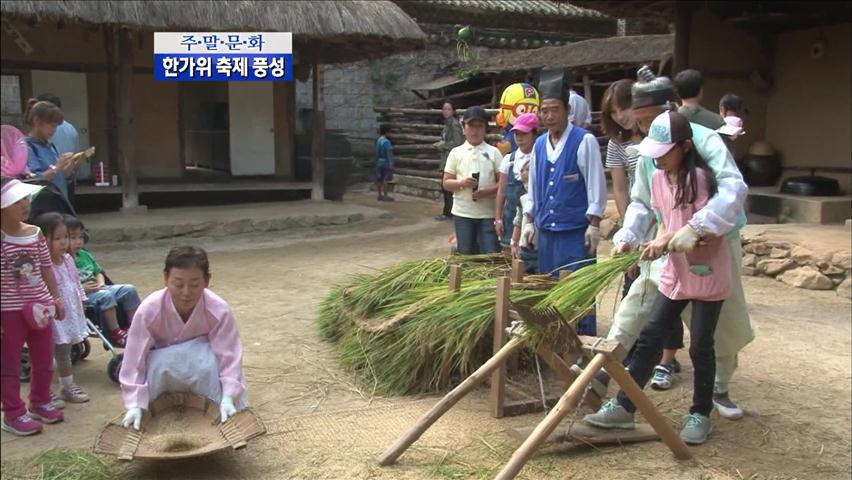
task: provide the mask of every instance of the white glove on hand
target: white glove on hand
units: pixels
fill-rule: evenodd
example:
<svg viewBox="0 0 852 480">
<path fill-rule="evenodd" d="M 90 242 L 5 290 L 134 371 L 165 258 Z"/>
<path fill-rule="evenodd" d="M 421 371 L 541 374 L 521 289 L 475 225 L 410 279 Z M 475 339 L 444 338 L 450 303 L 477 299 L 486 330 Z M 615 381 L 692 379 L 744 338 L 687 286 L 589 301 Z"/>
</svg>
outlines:
<svg viewBox="0 0 852 480">
<path fill-rule="evenodd" d="M 222 401 L 220 403 L 220 414 L 221 422 L 224 423 L 225 421 L 236 413 L 236 409 L 234 405 L 232 397 L 227 395 L 222 397 Z"/>
<path fill-rule="evenodd" d="M 689 225 L 685 225 L 677 231 L 668 243 L 668 250 L 675 252 L 688 252 L 694 249 L 699 239 L 698 235 Z"/>
<path fill-rule="evenodd" d="M 534 223 L 524 223 L 521 233 L 521 237 L 519 242 L 519 246 L 527 249 L 534 248 L 535 244 L 535 237 L 536 231 Z"/>
<path fill-rule="evenodd" d="M 130 407 L 127 411 L 122 421 L 122 426 L 129 429 L 131 425 L 136 430 L 140 430 L 142 417 L 142 409 L 138 407 Z"/>
<path fill-rule="evenodd" d="M 587 249 L 588 254 L 594 256 L 596 253 L 598 245 L 600 241 L 600 231 L 599 227 L 589 225 L 585 233 L 585 246 Z"/>
<path fill-rule="evenodd" d="M 624 253 L 631 252 L 632 248 L 629 243 L 623 242 L 615 244 L 611 251 L 611 256 L 613 256 Z"/>
</svg>

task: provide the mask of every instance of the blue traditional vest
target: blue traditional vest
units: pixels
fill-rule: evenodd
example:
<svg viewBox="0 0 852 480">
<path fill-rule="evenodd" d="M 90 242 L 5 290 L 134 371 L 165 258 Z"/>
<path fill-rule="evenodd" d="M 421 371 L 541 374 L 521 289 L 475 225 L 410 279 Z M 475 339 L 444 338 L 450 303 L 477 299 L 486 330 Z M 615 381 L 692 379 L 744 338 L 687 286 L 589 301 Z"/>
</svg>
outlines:
<svg viewBox="0 0 852 480">
<path fill-rule="evenodd" d="M 534 193 L 535 223 L 538 228 L 553 231 L 569 231 L 588 227 L 588 221 L 586 214 L 588 207 L 588 200 L 585 180 L 579 170 L 577 163 L 577 152 L 583 138 L 589 131 L 572 125 L 564 147 L 555 163 L 548 161 L 547 152 L 548 132 L 542 135 L 537 139 L 534 147 L 536 162 Z"/>
</svg>

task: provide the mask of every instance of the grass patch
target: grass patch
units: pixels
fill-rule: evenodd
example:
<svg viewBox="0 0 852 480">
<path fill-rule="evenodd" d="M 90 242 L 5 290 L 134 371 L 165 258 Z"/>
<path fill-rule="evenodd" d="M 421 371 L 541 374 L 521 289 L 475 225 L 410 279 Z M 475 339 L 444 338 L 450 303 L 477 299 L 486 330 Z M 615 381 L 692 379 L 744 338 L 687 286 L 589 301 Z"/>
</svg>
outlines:
<svg viewBox="0 0 852 480">
<path fill-rule="evenodd" d="M 21 460 L 2 463 L 2 478 L 20 480 L 106 480 L 118 478 L 117 465 L 114 461 L 82 451 L 51 448 L 27 460 Z"/>
</svg>

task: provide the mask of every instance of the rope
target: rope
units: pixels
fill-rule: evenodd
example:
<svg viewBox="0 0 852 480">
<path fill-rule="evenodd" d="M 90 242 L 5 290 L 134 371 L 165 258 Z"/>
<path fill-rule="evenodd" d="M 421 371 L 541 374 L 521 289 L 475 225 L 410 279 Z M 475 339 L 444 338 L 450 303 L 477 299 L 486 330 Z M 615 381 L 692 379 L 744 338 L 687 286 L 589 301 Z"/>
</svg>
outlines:
<svg viewBox="0 0 852 480">
<path fill-rule="evenodd" d="M 543 383 L 543 380 L 540 367 L 538 355 L 534 355 L 539 386 L 540 388 L 540 392 L 544 414 L 546 417 L 548 413 L 548 409 L 546 401 L 546 396 Z"/>
</svg>

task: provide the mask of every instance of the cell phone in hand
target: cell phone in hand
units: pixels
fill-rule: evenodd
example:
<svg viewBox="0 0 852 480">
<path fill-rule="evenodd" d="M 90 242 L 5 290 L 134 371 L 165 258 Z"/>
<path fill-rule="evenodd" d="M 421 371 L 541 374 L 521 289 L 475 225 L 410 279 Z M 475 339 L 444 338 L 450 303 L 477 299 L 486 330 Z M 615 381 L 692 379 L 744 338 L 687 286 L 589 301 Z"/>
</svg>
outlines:
<svg viewBox="0 0 852 480">
<path fill-rule="evenodd" d="M 480 177 L 480 173 L 476 172 L 471 174 L 472 178 L 474 178 L 477 182 L 475 186 L 473 187 L 472 191 L 475 192 L 478 190 L 479 181 Z M 474 203 L 476 200 L 476 198 L 473 198 Z"/>
</svg>

